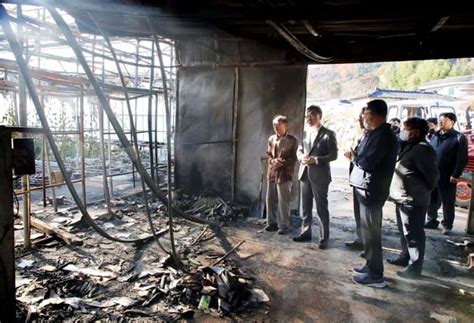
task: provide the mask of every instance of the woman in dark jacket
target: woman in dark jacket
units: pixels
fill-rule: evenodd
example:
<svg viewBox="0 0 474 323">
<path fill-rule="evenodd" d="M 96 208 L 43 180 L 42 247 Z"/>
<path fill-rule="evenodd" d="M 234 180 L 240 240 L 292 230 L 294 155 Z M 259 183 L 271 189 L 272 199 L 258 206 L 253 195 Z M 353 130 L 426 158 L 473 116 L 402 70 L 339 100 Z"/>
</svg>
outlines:
<svg viewBox="0 0 474 323">
<path fill-rule="evenodd" d="M 394 174 L 390 188 L 390 197 L 396 204 L 396 212 L 398 228 L 401 236 L 402 253 L 398 258 L 387 261 L 393 265 L 406 266 L 404 270 L 396 273 L 403 277 L 416 277 L 421 275 L 425 248 L 425 239 L 424 224 L 425 216 L 430 200 L 430 196 L 439 179 L 439 172 L 436 161 L 436 154 L 432 146 L 425 141 L 428 130 L 428 124 L 423 118 L 411 118 L 406 121 L 400 134 L 400 138 L 402 142 L 402 148 L 399 154 Z"/>
</svg>

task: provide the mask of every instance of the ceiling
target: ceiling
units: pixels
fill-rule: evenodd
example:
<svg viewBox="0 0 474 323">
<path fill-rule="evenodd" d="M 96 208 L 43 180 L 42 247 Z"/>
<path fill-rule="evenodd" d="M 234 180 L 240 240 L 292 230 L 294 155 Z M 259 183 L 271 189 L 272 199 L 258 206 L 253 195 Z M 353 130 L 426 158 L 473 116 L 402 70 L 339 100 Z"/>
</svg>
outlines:
<svg viewBox="0 0 474 323">
<path fill-rule="evenodd" d="M 241 38 L 257 40 L 271 46 L 290 49 L 295 60 L 311 63 L 334 63 L 363 62 L 441 58 L 474 57 L 474 11 L 470 10 L 460 1 L 451 1 L 443 7 L 415 5 L 413 1 L 392 1 L 382 6 L 379 1 L 371 5 L 366 1 L 347 0 L 307 1 L 283 0 L 200 0 L 189 1 L 181 0 L 169 1 L 133 0 L 61 0 L 44 1 L 65 10 L 74 17 L 81 31 L 97 34 L 91 16 L 111 35 L 124 36 L 149 36 L 152 30 L 161 35 L 175 39 L 212 35 L 223 37 L 235 36 Z M 19 1 L 24 3 L 41 2 L 42 1 Z"/>
</svg>

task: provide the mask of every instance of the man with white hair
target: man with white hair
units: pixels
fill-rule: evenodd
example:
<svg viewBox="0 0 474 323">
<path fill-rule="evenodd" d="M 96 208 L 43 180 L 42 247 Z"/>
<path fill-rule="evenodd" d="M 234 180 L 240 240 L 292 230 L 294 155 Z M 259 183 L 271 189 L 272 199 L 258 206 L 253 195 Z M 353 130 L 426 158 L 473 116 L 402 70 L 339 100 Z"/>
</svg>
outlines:
<svg viewBox="0 0 474 323">
<path fill-rule="evenodd" d="M 298 142 L 296 137 L 288 133 L 288 120 L 286 116 L 278 115 L 273 118 L 273 127 L 275 134 L 269 137 L 267 148 L 268 165 L 267 176 L 267 193 L 266 197 L 267 211 L 267 222 L 266 231 L 278 231 L 279 235 L 287 233 L 289 229 L 292 177 L 296 160 L 296 153 Z"/>
</svg>

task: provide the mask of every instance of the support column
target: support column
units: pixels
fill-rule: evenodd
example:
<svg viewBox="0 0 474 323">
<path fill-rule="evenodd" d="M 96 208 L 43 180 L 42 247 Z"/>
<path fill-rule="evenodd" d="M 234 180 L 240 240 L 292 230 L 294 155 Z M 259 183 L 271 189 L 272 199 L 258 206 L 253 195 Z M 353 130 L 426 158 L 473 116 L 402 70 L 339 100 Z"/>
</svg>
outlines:
<svg viewBox="0 0 474 323">
<path fill-rule="evenodd" d="M 28 248 L 31 246 L 30 235 L 30 223 L 29 188 L 29 179 L 28 175 L 24 175 L 26 176 L 22 176 L 22 191 L 26 193 L 22 194 L 23 205 L 22 210 L 23 231 L 24 237 L 24 248 Z M 27 127 L 27 102 L 26 87 L 25 82 L 22 76 L 20 74 L 19 81 L 19 118 L 20 126 Z M 23 27 L 20 25 L 18 25 L 18 35 L 20 48 L 23 53 Z M 22 13 L 21 5 L 17 5 L 17 17 L 21 19 Z M 20 135 L 24 137 L 25 133 Z"/>
<path fill-rule="evenodd" d="M 15 322 L 16 313 L 15 300 L 15 269 L 14 246 L 13 209 L 12 205 L 13 197 L 12 171 L 11 158 L 11 132 L 4 127 L 0 125 L 0 155 L 2 155 L 2 162 L 0 162 L 0 204 L 4 207 L 0 207 L 0 299 L 1 308 L 0 315 L 0 322 Z"/>
<path fill-rule="evenodd" d="M 471 189 L 471 196 L 469 208 L 467 223 L 466 232 L 468 234 L 474 235 L 474 189 Z M 474 181 L 474 172 L 471 172 L 471 183 L 473 183 Z"/>
</svg>

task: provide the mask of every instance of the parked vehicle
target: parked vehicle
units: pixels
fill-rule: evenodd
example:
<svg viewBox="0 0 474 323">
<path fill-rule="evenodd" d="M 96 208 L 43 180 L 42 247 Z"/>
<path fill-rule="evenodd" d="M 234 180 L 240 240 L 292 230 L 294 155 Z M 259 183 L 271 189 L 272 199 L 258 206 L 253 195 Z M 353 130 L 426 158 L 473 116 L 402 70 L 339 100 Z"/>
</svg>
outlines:
<svg viewBox="0 0 474 323">
<path fill-rule="evenodd" d="M 468 162 L 463 172 L 461 180 L 457 183 L 456 200 L 456 205 L 463 207 L 468 207 L 471 199 L 472 179 L 472 175 L 474 171 L 474 131 L 472 128 L 472 119 L 474 115 L 472 115 L 471 109 L 469 106 L 466 110 L 466 129 L 464 133 L 466 137 L 468 145 Z"/>
<path fill-rule="evenodd" d="M 452 102 L 437 100 L 401 100 L 388 103 L 388 121 L 392 118 L 397 118 L 403 121 L 410 117 L 431 118 L 438 118 L 441 113 L 451 112 L 457 115 L 459 121 L 459 116 Z M 469 207 L 471 197 L 472 177 L 472 173 L 474 170 L 474 131 L 471 127 L 470 112 L 469 107 L 466 114 L 467 120 L 466 127 L 470 129 L 463 131 L 466 136 L 468 144 L 468 163 L 459 182 L 457 183 L 456 192 L 456 205 L 460 207 Z M 460 127 L 460 122 L 458 122 L 454 125 L 456 130 L 463 132 Z"/>
<path fill-rule="evenodd" d="M 425 119 L 435 117 L 433 118 L 438 118 L 441 113 L 451 112 L 456 114 L 456 110 L 452 102 L 439 100 L 400 100 L 396 101 L 388 102 L 388 121 L 392 118 L 397 118 L 403 121 L 411 117 L 417 117 Z M 459 123 L 456 123 L 455 126 L 456 130 L 460 131 Z"/>
</svg>

